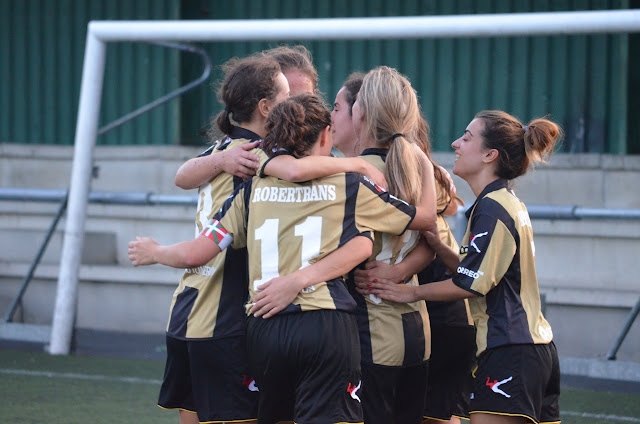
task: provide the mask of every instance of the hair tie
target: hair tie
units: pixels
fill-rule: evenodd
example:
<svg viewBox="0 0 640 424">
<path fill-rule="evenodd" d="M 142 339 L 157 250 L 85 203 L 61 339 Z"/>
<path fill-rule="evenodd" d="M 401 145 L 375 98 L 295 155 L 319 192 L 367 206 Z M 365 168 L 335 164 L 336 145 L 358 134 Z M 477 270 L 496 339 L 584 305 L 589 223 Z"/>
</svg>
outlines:
<svg viewBox="0 0 640 424">
<path fill-rule="evenodd" d="M 224 108 L 224 112 L 225 111 L 229 114 L 231 113 L 231 109 L 230 111 L 229 107 L 225 106 Z"/>
<path fill-rule="evenodd" d="M 526 134 L 528 127 L 528 126 L 524 126 L 524 131 Z"/>
<path fill-rule="evenodd" d="M 399 137 L 403 137 L 405 136 L 401 133 L 395 133 L 392 137 L 391 136 L 392 140 L 394 140 Z"/>
</svg>

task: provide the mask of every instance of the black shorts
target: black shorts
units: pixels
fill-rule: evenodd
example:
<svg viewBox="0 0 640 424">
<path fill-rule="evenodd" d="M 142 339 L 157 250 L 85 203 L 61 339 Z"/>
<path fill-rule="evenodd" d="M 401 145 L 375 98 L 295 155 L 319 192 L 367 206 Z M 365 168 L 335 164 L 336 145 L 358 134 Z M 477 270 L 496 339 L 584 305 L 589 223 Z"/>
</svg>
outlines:
<svg viewBox="0 0 640 424">
<path fill-rule="evenodd" d="M 453 416 L 460 418 L 469 418 L 469 412 L 470 396 L 473 382 L 472 373 L 476 363 L 475 327 L 467 325 L 454 326 L 443 324 L 431 323 L 431 351 L 430 366 L 425 403 L 424 418 L 448 421 Z"/>
<path fill-rule="evenodd" d="M 362 375 L 363 387 L 361 397 L 365 424 L 387 424 L 391 423 L 406 424 L 420 424 L 422 420 L 427 379 L 429 370 L 429 360 L 419 365 L 403 367 L 397 367 L 362 363 Z"/>
<path fill-rule="evenodd" d="M 250 366 L 256 378 L 257 385 L 260 389 L 258 420 L 261 424 L 269 424 L 281 421 L 293 421 L 306 424 L 362 423 L 362 410 L 360 401 L 361 383 L 359 338 L 355 317 L 348 313 L 334 310 L 318 310 L 278 315 L 268 319 L 250 317 L 248 322 L 247 337 Z"/>
<path fill-rule="evenodd" d="M 166 409 L 179 409 L 197 413 L 200 422 L 223 422 L 232 421 L 239 422 L 255 420 L 257 415 L 258 395 L 255 383 L 248 373 L 248 361 L 246 353 L 246 338 L 243 336 L 212 340 L 182 340 L 166 336 L 167 358 L 164 377 L 159 396 L 158 405 Z"/>
<path fill-rule="evenodd" d="M 526 417 L 537 423 L 560 423 L 558 402 L 560 391 L 560 377 L 559 362 L 554 342 L 547 344 L 533 344 L 511 345 L 488 349 L 478 358 L 478 367 L 475 372 L 474 385 L 470 413 L 484 413 Z"/>
</svg>

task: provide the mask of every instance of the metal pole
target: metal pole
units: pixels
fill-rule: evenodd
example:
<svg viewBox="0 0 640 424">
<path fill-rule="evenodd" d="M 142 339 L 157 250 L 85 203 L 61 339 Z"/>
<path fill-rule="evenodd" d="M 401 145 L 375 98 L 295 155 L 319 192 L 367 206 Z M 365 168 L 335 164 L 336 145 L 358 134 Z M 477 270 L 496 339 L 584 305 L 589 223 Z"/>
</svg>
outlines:
<svg viewBox="0 0 640 424">
<path fill-rule="evenodd" d="M 588 11 L 566 12 L 488 14 L 468 15 L 367 18 L 299 19 L 191 21 L 187 25 L 182 21 L 97 21 L 90 23 L 91 32 L 104 41 L 144 41 L 167 40 L 218 41 L 321 40 L 352 39 L 370 39 L 491 37 L 616 33 L 640 31 L 640 10 L 614 10 L 610 11 Z M 257 26 L 261 31 L 254 31 Z"/>
<path fill-rule="evenodd" d="M 640 298 L 639 298 L 629 315 L 626 322 L 614 345 L 608 354 L 607 359 L 610 360 L 615 360 L 617 352 L 625 338 L 632 325 L 640 312 Z"/>
<path fill-rule="evenodd" d="M 69 204 L 61 257 L 49 352 L 52 354 L 69 355 L 76 310 L 78 286 L 78 276 L 84 239 L 84 228 L 91 176 L 93 152 L 96 140 L 104 72 L 106 45 L 89 31 L 87 37 L 75 140 L 74 155 L 69 196 Z"/>
<path fill-rule="evenodd" d="M 63 199 L 61 204 L 45 238 L 38 251 L 35 258 L 22 282 L 20 289 L 5 315 L 4 320 L 6 322 L 11 322 L 19 304 L 34 273 L 42 257 L 51 238 L 54 233 L 59 221 L 66 210 L 68 198 L 68 193 Z"/>
</svg>

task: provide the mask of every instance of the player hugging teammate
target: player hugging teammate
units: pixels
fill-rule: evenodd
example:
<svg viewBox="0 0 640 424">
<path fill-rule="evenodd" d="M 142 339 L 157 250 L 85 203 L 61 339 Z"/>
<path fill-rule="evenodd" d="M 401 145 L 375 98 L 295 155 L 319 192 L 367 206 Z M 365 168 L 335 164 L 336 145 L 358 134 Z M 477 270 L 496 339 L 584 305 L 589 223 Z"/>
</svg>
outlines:
<svg viewBox="0 0 640 424">
<path fill-rule="evenodd" d="M 135 266 L 158 263 L 187 269 L 175 292 L 167 332 L 167 365 L 158 405 L 180 411 L 181 424 L 200 422 L 391 423 L 416 424 L 425 419 L 448 421 L 467 416 L 473 345 L 465 298 L 471 297 L 471 312 L 477 328 L 478 360 L 471 411 L 471 422 L 557 422 L 557 398 L 548 404 L 548 393 L 537 392 L 544 376 L 530 383 L 517 373 L 501 380 L 506 360 L 515 371 L 521 354 L 540 363 L 552 382 L 558 365 L 550 329 L 541 314 L 533 261 L 524 243 L 529 243 L 530 226 L 521 228 L 523 207 L 502 192 L 508 180 L 527 171 L 528 158 L 540 159 L 552 143 L 539 141 L 543 121 L 530 123 L 519 164 L 513 165 L 513 152 L 503 150 L 504 140 L 491 131 L 494 115 L 478 115 L 465 133 L 477 133 L 477 145 L 453 146 L 460 154 L 454 172 L 480 190 L 464 245 L 475 235 L 480 252 L 470 251 L 459 260 L 453 248 L 457 247 L 442 215 L 455 212 L 460 201 L 448 174 L 430 160 L 428 132 L 410 81 L 393 69 L 384 66 L 349 78 L 337 96 L 332 114 L 317 94 L 317 77 L 307 49 L 282 47 L 227 63 L 219 95 L 224 107 L 215 122 L 223 136 L 201 155 L 185 163 L 176 174 L 176 184 L 185 189 L 200 187 L 195 239 L 163 247 L 151 238 L 138 238 L 129 244 L 129 257 Z M 506 307 L 519 312 L 514 340 L 493 340 L 485 314 L 502 313 L 493 306 L 507 290 L 518 293 Z M 454 303 L 432 304 L 443 324 L 438 329 L 439 370 L 428 372 L 432 328 L 424 299 Z M 506 267 L 484 265 L 510 263 L 505 246 L 518 252 L 521 275 Z M 453 342 L 462 349 L 461 356 L 442 362 Z M 347 158 L 330 157 L 334 139 Z M 519 169 L 503 176 L 502 167 L 515 168 Z M 481 392 L 485 376 L 489 393 Z M 463 270 L 472 269 L 479 277 L 470 276 Z M 442 406 L 433 410 L 432 397 Z M 441 376 L 432 382 L 429 373 Z M 483 228 L 488 235 L 477 238 Z"/>
</svg>

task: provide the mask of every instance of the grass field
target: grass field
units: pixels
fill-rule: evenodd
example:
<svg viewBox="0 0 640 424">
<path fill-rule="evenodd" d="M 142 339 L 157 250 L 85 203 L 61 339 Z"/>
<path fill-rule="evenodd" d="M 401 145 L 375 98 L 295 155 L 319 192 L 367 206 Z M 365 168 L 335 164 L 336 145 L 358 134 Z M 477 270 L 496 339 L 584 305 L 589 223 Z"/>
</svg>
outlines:
<svg viewBox="0 0 640 424">
<path fill-rule="evenodd" d="M 0 423 L 45 424 L 84 424 L 88 423 L 149 424 L 177 423 L 177 414 L 172 411 L 163 411 L 155 405 L 164 363 L 158 361 L 74 356 L 62 357 L 39 353 L 10 350 L 0 350 Z M 573 389 L 563 389 L 561 399 L 562 421 L 567 424 L 591 424 L 640 423 L 640 394 L 614 393 Z"/>
</svg>

